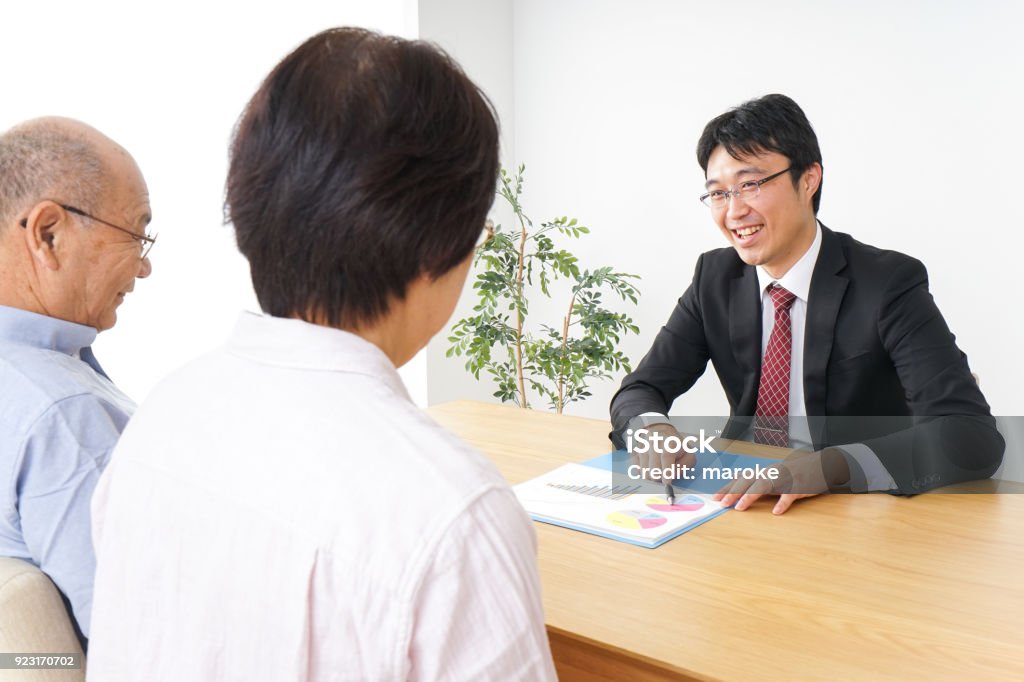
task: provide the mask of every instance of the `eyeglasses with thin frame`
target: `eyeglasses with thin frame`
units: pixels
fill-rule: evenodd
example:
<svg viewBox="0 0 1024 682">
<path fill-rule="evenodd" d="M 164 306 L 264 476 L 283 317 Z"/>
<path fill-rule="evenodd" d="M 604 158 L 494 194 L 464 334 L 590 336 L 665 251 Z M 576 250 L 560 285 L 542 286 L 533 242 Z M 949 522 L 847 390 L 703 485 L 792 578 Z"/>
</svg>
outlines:
<svg viewBox="0 0 1024 682">
<path fill-rule="evenodd" d="M 128 235 L 138 242 L 140 249 L 140 259 L 145 259 L 148 255 L 156 241 L 158 235 L 140 235 L 133 231 L 111 223 L 96 217 L 74 206 L 58 203 L 59 206 L 68 212 L 94 221 L 120 231 Z M 27 218 L 21 220 L 20 224 L 23 228 L 27 228 Z"/>
<path fill-rule="evenodd" d="M 783 170 L 758 180 L 745 181 L 741 183 L 733 190 L 714 190 L 700 196 L 699 200 L 705 205 L 713 209 L 720 209 L 727 205 L 730 197 L 740 197 L 746 202 L 758 196 L 762 185 L 792 170 L 792 165 Z"/>
</svg>

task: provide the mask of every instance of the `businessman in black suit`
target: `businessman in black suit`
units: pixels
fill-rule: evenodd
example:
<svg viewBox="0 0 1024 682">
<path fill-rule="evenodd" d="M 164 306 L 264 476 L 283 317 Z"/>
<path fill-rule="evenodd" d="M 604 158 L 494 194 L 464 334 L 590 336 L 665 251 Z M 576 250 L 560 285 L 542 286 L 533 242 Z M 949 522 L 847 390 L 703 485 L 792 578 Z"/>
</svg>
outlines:
<svg viewBox="0 0 1024 682">
<path fill-rule="evenodd" d="M 614 443 L 622 448 L 624 432 L 634 418 L 643 416 L 648 428 L 669 436 L 676 431 L 663 420 L 674 400 L 694 384 L 711 360 L 730 404 L 731 418 L 722 436 L 803 449 L 783 463 L 781 483 L 738 483 L 718 498 L 742 511 L 765 493 L 781 494 L 773 513 L 783 514 L 796 499 L 831 490 L 918 493 L 938 486 L 990 476 L 1000 465 L 1004 444 L 968 364 L 930 294 L 925 266 L 907 255 L 868 246 L 817 221 L 822 181 L 821 155 L 815 134 L 799 105 L 783 95 L 770 95 L 748 102 L 710 121 L 702 134 L 696 155 L 708 181 L 702 200 L 731 246 L 699 256 L 693 279 L 645 357 L 625 380 L 611 402 Z M 664 466 L 680 458 L 662 453 L 641 464 Z"/>
</svg>

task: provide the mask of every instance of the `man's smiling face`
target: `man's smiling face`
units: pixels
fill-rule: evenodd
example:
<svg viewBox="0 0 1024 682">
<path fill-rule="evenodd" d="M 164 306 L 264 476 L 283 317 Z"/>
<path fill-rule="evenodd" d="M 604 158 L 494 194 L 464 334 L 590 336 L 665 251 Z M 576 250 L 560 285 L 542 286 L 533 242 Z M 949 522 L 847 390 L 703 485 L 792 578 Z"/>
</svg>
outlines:
<svg viewBox="0 0 1024 682">
<path fill-rule="evenodd" d="M 809 248 L 815 236 L 815 216 L 812 206 L 812 198 L 820 182 L 821 166 L 814 164 L 801 175 L 795 188 L 790 174 L 784 174 L 761 185 L 757 196 L 747 198 L 732 196 L 724 207 L 712 208 L 712 217 L 743 261 L 749 265 L 761 265 L 772 276 L 778 278 L 784 275 Z M 708 160 L 706 188 L 710 191 L 735 189 L 743 182 L 760 180 L 790 167 L 790 161 L 783 155 L 771 152 L 733 158 L 723 146 L 717 146 Z"/>
</svg>

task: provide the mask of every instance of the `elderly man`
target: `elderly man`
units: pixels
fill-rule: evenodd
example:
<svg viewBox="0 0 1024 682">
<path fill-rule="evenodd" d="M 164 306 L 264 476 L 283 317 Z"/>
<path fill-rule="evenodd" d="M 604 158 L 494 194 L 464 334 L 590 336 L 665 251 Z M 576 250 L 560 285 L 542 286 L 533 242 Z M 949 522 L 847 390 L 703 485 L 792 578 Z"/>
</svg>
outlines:
<svg viewBox="0 0 1024 682">
<path fill-rule="evenodd" d="M 88 637 L 95 561 L 90 540 L 89 505 L 93 490 L 111 451 L 134 408 L 134 403 L 114 386 L 101 368 L 89 347 L 99 332 L 114 326 L 118 308 L 137 281 L 152 272 L 147 253 L 154 240 L 145 234 L 150 215 L 147 186 L 131 155 L 92 127 L 70 119 L 48 118 L 26 122 L 0 135 L 0 428 L 0 555 L 30 560 L 50 576 L 63 595 L 82 636 Z"/>
</svg>

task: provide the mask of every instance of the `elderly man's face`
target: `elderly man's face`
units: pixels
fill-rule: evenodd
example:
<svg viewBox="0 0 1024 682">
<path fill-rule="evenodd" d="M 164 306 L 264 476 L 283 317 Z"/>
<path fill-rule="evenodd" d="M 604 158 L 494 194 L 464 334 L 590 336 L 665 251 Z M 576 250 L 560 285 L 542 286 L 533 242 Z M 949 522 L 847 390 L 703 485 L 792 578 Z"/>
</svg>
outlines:
<svg viewBox="0 0 1024 682">
<path fill-rule="evenodd" d="M 85 217 L 70 215 L 69 217 L 81 222 L 77 235 L 76 256 L 70 265 L 66 281 L 71 290 L 66 293 L 71 296 L 75 321 L 102 331 L 113 327 L 117 318 L 116 310 L 134 288 L 136 278 L 148 277 L 152 269 L 148 257 L 142 260 L 139 241 L 116 229 Z M 109 161 L 111 182 L 105 197 L 96 203 L 95 217 L 141 235 L 145 234 L 150 218 L 148 190 L 144 180 L 133 160 L 122 154 L 116 154 Z"/>
</svg>

